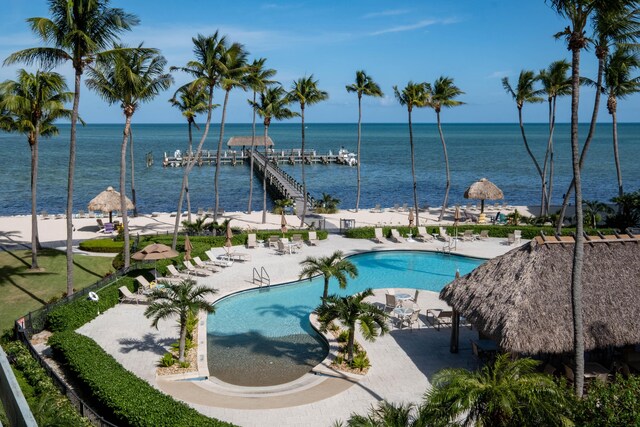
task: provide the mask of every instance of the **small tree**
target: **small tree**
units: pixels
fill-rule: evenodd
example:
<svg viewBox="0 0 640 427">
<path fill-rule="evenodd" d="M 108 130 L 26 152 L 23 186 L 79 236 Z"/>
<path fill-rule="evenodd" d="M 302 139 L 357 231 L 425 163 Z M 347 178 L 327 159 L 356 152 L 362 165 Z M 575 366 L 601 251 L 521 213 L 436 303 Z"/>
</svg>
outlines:
<svg viewBox="0 0 640 427">
<path fill-rule="evenodd" d="M 328 294 L 329 281 L 333 276 L 337 279 L 341 289 L 346 288 L 347 282 L 347 275 L 353 279 L 358 275 L 357 267 L 349 260 L 343 258 L 343 251 L 335 251 L 332 255 L 318 258 L 312 257 L 308 257 L 300 263 L 303 268 L 299 276 L 300 279 L 307 278 L 311 279 L 314 275 L 324 275 L 324 284 L 323 301 L 327 300 Z"/>
<path fill-rule="evenodd" d="M 152 326 L 157 328 L 159 321 L 170 317 L 177 316 L 180 331 L 179 350 L 179 361 L 184 363 L 188 319 L 190 313 L 196 313 L 200 310 L 204 310 L 208 313 L 214 313 L 215 309 L 210 303 L 205 300 L 205 296 L 215 294 L 217 290 L 206 286 L 198 285 L 196 281 L 191 279 L 187 279 L 177 283 L 167 283 L 163 289 L 155 288 L 150 296 L 152 303 L 145 311 L 144 315 L 148 318 L 152 318 Z"/>
</svg>

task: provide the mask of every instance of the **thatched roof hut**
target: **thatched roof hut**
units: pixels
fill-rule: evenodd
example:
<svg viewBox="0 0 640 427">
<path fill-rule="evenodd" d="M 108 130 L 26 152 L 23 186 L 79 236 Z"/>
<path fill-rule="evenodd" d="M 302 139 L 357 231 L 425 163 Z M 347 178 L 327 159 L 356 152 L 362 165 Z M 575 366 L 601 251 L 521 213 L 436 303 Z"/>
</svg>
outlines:
<svg viewBox="0 0 640 427">
<path fill-rule="evenodd" d="M 480 180 L 474 183 L 469 187 L 467 189 L 464 194 L 464 198 L 481 200 L 481 212 L 485 211 L 484 210 L 484 200 L 494 200 L 503 199 L 504 197 L 502 190 L 498 188 L 495 184 L 485 178 L 481 178 Z"/>
<path fill-rule="evenodd" d="M 569 352 L 573 350 L 573 328 L 571 294 L 571 282 L 574 242 L 573 238 L 546 238 L 538 237 L 527 244 L 489 261 L 465 276 L 452 282 L 441 291 L 440 297 L 476 326 L 483 333 L 496 340 L 502 350 L 528 354 Z M 585 350 L 597 348 L 640 343 L 640 236 L 615 236 L 591 237 L 584 245 L 583 290 L 583 311 Z"/>
<path fill-rule="evenodd" d="M 240 146 L 248 147 L 252 146 L 252 136 L 234 136 L 229 139 L 228 144 L 227 142 L 228 147 L 242 147 Z M 254 145 L 257 147 L 264 147 L 264 136 L 259 136 L 255 135 Z M 267 136 L 267 146 L 271 148 L 274 144 L 271 137 Z"/>
<path fill-rule="evenodd" d="M 120 192 L 116 191 L 113 187 L 109 186 L 107 189 L 99 194 L 89 202 L 88 209 L 94 211 L 101 211 L 110 214 L 110 223 L 112 220 L 112 211 L 120 210 L 121 206 Z M 132 201 L 127 197 L 125 196 L 126 209 L 130 210 L 134 208 Z"/>
</svg>

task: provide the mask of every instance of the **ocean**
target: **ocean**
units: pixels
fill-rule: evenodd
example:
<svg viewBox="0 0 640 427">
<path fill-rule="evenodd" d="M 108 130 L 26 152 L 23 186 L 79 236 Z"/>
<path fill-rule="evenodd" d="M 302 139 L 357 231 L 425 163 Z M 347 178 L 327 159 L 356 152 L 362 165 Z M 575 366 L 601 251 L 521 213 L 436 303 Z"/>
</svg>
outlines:
<svg viewBox="0 0 640 427">
<path fill-rule="evenodd" d="M 506 202 L 513 205 L 540 205 L 540 182 L 533 164 L 525 150 L 518 124 L 445 124 L 443 126 L 451 170 L 450 204 L 473 202 L 463 198 L 464 189 L 484 176 L 503 190 Z M 361 152 L 362 191 L 360 208 L 413 204 L 408 124 L 363 124 Z M 187 149 L 187 124 L 138 124 L 134 122 L 135 180 L 139 213 L 176 211 L 183 172 L 183 168 L 162 168 L 162 154 Z M 78 127 L 74 204 L 74 211 L 86 210 L 89 201 L 108 186 L 119 187 L 119 158 L 123 124 L 90 124 Z M 0 143 L 5 153 L 0 158 L 0 215 L 30 214 L 30 153 L 26 136 L 0 133 Z M 61 213 L 65 212 L 68 163 L 69 125 L 62 124 L 59 136 L 41 139 L 38 185 L 38 212 Z M 436 124 L 414 124 L 415 159 L 419 205 L 441 206 L 445 187 L 445 169 L 443 152 Z M 610 124 L 599 124 L 582 174 L 584 199 L 607 202 L 618 193 Z M 356 189 L 356 167 L 333 165 L 309 165 L 305 167 L 308 191 L 317 199 L 326 193 L 340 200 L 339 208 L 347 209 L 355 207 Z M 306 148 L 322 153 L 336 152 L 342 147 L 355 152 L 357 147 L 357 124 L 314 124 L 306 127 Z M 227 211 L 246 211 L 248 198 L 249 165 L 221 165 L 220 182 L 220 205 Z M 640 124 L 619 124 L 619 140 L 623 179 L 626 191 L 640 190 Z M 558 204 L 572 177 L 569 124 L 558 124 L 555 133 L 555 170 L 553 204 Z M 213 207 L 214 203 L 214 166 L 194 167 L 189 178 L 192 209 Z M 296 123 L 273 123 L 268 131 L 277 149 L 300 148 L 300 125 Z M 547 143 L 548 124 L 526 124 L 526 131 L 530 146 L 541 163 Z M 224 147 L 231 136 L 251 135 L 251 124 L 225 124 Z M 216 150 L 219 136 L 219 127 L 213 124 L 203 149 Z M 262 182 L 254 179 L 253 210 L 262 208 Z M 280 165 L 296 179 L 301 176 L 301 165 Z M 150 167 L 145 165 L 146 154 L 151 152 L 155 163 Z M 587 132 L 587 125 L 582 125 L 579 130 L 582 142 Z M 202 132 L 194 130 L 194 148 Z M 258 124 L 256 134 L 263 135 L 263 127 Z"/>
</svg>

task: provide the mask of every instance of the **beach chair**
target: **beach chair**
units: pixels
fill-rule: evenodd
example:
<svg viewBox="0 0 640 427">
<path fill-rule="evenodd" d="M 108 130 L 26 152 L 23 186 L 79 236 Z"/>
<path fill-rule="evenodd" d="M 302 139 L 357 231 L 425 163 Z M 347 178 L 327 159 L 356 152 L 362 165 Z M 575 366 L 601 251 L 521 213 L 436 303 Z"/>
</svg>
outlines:
<svg viewBox="0 0 640 427">
<path fill-rule="evenodd" d="M 375 236 L 373 240 L 378 243 L 384 243 L 383 239 L 383 235 L 382 228 L 375 228 L 374 230 Z"/>
<path fill-rule="evenodd" d="M 104 224 L 101 218 L 96 218 L 96 222 L 97 222 L 99 228 L 98 232 L 104 232 Z"/>
<path fill-rule="evenodd" d="M 206 269 L 212 272 L 217 272 L 220 270 L 213 265 L 214 264 L 209 265 L 200 258 L 200 257 L 197 256 L 193 258 L 195 265 L 195 266 L 204 269 Z"/>
<path fill-rule="evenodd" d="M 471 230 L 465 230 L 462 236 L 462 240 L 465 241 L 471 241 L 475 240 L 475 237 L 473 235 L 473 231 Z"/>
<path fill-rule="evenodd" d="M 406 239 L 400 235 L 398 230 L 396 229 L 391 229 L 391 239 L 395 241 L 397 243 L 401 243 L 406 242 Z"/>
<path fill-rule="evenodd" d="M 140 294 L 145 294 L 145 295 L 150 293 L 152 289 L 151 282 L 150 284 L 144 276 L 140 275 L 135 278 L 139 285 L 138 290 L 139 295 Z"/>
<path fill-rule="evenodd" d="M 205 213 L 203 208 L 198 208 L 197 212 L 197 216 L 202 217 L 200 216 L 204 216 Z"/>
<path fill-rule="evenodd" d="M 408 210 L 408 205 L 407 203 L 403 203 L 403 205 L 401 209 L 400 208 L 400 212 L 408 212 L 409 208 Z"/>
<path fill-rule="evenodd" d="M 445 227 L 439 227 L 439 239 L 444 241 L 446 242 L 450 242 L 451 240 L 451 236 L 448 235 Z"/>
<path fill-rule="evenodd" d="M 414 311 L 408 316 L 404 317 L 400 319 L 400 329 L 402 329 L 405 325 L 413 330 L 413 326 L 416 325 L 420 328 L 419 321 L 419 314 L 420 310 L 418 309 L 414 309 Z"/>
<path fill-rule="evenodd" d="M 212 250 L 207 250 L 209 251 L 205 251 L 205 253 L 209 258 L 209 263 L 210 263 L 216 266 L 223 267 L 228 267 L 232 266 L 234 261 L 230 259 L 219 259 Z"/>
<path fill-rule="evenodd" d="M 256 235 L 255 233 L 249 233 L 247 237 L 247 242 L 246 247 L 249 248 L 254 248 L 257 246 Z"/>
<path fill-rule="evenodd" d="M 108 223 L 104 223 L 104 227 L 102 231 L 105 234 L 112 234 L 115 232 L 115 228 L 113 223 L 112 223 L 106 222 Z"/>
<path fill-rule="evenodd" d="M 297 248 L 300 249 L 302 248 L 303 242 L 302 235 L 300 234 L 293 234 L 292 237 L 292 243 L 294 243 Z"/>
<path fill-rule="evenodd" d="M 396 294 L 388 293 L 388 291 L 385 295 L 385 305 L 384 310 L 390 312 L 397 307 L 397 301 L 395 295 Z"/>
<path fill-rule="evenodd" d="M 416 227 L 418 232 L 415 238 L 425 243 L 428 242 L 433 241 L 433 236 L 427 232 L 426 227 L 422 226 Z"/>
<path fill-rule="evenodd" d="M 243 253 L 237 252 L 233 251 L 235 252 L 229 252 L 226 256 L 227 259 L 235 261 L 243 261 L 241 262 L 247 261 L 251 261 L 251 255 L 247 253 Z"/>
<path fill-rule="evenodd" d="M 197 276 L 204 277 L 209 276 L 210 273 L 201 268 L 196 268 L 189 260 L 185 260 L 184 259 L 183 264 L 189 273 Z"/>
<path fill-rule="evenodd" d="M 279 237 L 276 235 L 271 235 L 273 236 L 269 236 L 268 243 L 269 247 L 272 248 L 277 248 L 277 242 L 279 241 Z"/>
<path fill-rule="evenodd" d="M 382 211 L 381 206 L 380 204 L 376 204 L 374 208 L 372 209 L 371 210 L 372 213 L 381 213 Z"/>
<path fill-rule="evenodd" d="M 318 240 L 317 235 L 318 234 L 314 231 L 309 231 L 307 241 L 308 245 L 313 245 L 313 246 L 317 245 Z"/>
<path fill-rule="evenodd" d="M 481 240 L 485 240 L 488 239 L 489 235 L 489 231 L 487 230 L 482 230 L 481 229 L 480 234 L 478 238 Z"/>
<path fill-rule="evenodd" d="M 134 302 L 137 304 L 141 301 L 142 301 L 143 296 L 133 294 L 126 286 L 122 286 L 118 288 L 118 289 L 121 295 L 119 299 L 120 302 Z"/>
<path fill-rule="evenodd" d="M 451 326 L 452 324 L 453 312 L 449 310 L 433 309 L 428 309 L 426 312 L 426 319 L 435 329 L 439 331 L 442 326 Z"/>
<path fill-rule="evenodd" d="M 178 279 L 182 280 L 190 278 L 188 277 L 190 276 L 186 274 L 178 271 L 174 265 L 170 264 L 167 267 L 168 274 L 167 278 L 170 279 Z"/>
<path fill-rule="evenodd" d="M 508 245 L 511 245 L 515 243 L 515 235 L 513 233 L 509 233 L 508 235 L 507 242 Z"/>
<path fill-rule="evenodd" d="M 520 244 L 521 242 L 521 230 L 514 230 L 514 243 L 516 244 Z"/>
</svg>

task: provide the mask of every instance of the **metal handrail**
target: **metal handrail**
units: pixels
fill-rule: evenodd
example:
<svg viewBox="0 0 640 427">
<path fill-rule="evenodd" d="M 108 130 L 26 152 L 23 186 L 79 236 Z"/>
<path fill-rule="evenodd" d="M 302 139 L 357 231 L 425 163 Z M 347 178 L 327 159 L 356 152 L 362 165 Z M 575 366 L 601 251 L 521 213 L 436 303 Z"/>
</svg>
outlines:
<svg viewBox="0 0 640 427">
<path fill-rule="evenodd" d="M 254 285 L 257 281 L 258 282 L 260 287 L 262 287 L 265 283 L 266 281 L 266 286 L 270 286 L 270 278 L 265 268 L 261 266 L 261 269 L 259 273 L 256 267 L 254 267 L 253 270 L 253 278 L 252 280 Z"/>
<path fill-rule="evenodd" d="M 260 274 L 263 283 L 266 278 L 267 284 L 267 286 L 270 286 L 270 278 L 265 268 L 261 266 L 261 270 Z"/>
</svg>

